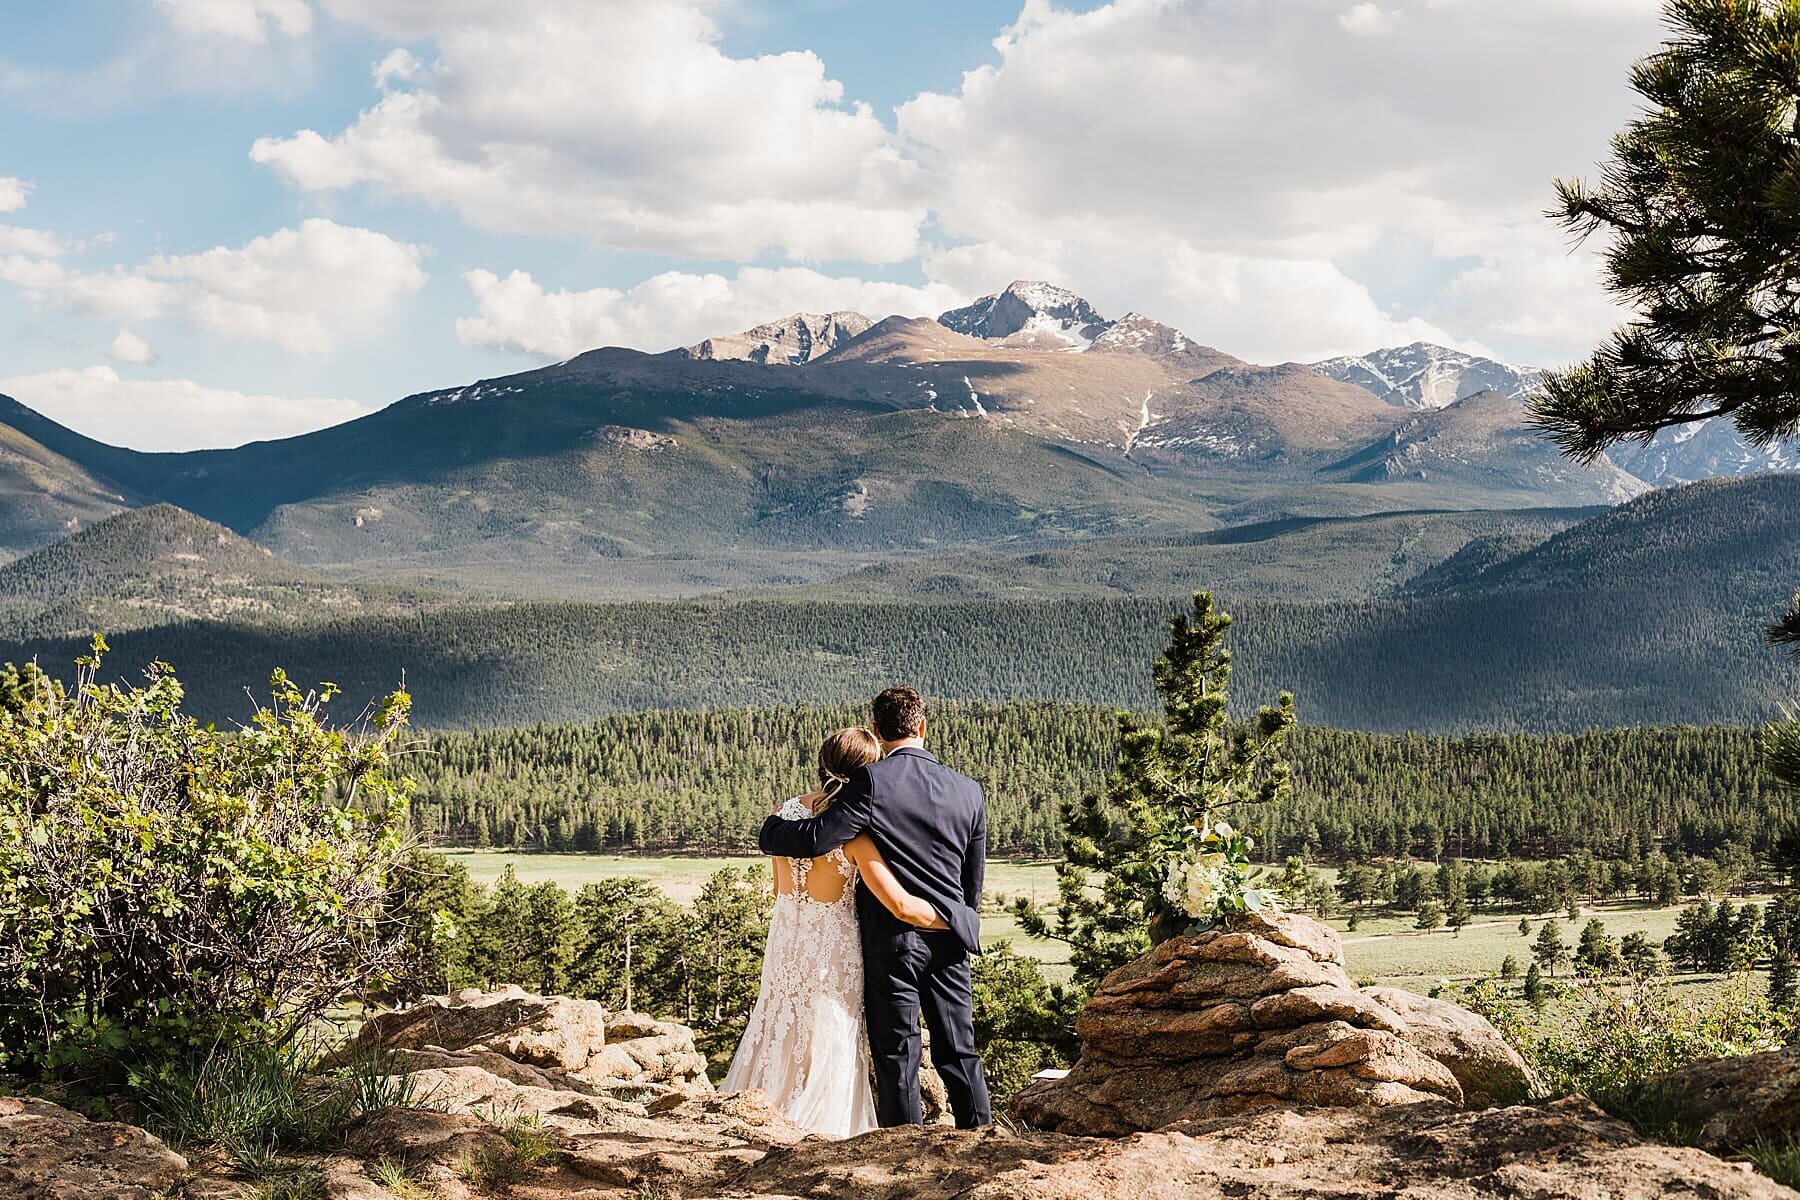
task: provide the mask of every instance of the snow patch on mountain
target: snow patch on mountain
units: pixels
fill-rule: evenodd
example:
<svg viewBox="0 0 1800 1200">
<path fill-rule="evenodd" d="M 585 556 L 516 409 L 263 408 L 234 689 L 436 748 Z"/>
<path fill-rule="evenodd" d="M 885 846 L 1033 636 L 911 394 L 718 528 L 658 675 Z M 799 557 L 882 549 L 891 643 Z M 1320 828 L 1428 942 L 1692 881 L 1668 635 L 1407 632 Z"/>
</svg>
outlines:
<svg viewBox="0 0 1800 1200">
<path fill-rule="evenodd" d="M 1538 369 L 1514 366 L 1490 359 L 1422 342 L 1403 347 L 1380 349 L 1364 355 L 1335 358 L 1310 364 L 1312 369 L 1333 379 L 1359 386 L 1398 407 L 1421 410 L 1440 409 L 1482 391 L 1496 391 L 1522 401 L 1542 375 Z"/>
<path fill-rule="evenodd" d="M 1788 442 L 1758 447 L 1743 437 L 1729 418 L 1715 418 L 1662 430 L 1649 445 L 1634 442 L 1617 445 L 1608 453 L 1621 467 L 1659 487 L 1719 476 L 1741 476 L 1760 472 L 1800 470 L 1800 444 Z"/>
<path fill-rule="evenodd" d="M 1016 281 L 1000 292 L 980 299 L 968 306 L 940 314 L 938 322 L 955 332 L 1005 344 L 1072 351 L 1085 350 L 1112 326 L 1084 299 L 1071 291 L 1040 281 Z"/>
</svg>

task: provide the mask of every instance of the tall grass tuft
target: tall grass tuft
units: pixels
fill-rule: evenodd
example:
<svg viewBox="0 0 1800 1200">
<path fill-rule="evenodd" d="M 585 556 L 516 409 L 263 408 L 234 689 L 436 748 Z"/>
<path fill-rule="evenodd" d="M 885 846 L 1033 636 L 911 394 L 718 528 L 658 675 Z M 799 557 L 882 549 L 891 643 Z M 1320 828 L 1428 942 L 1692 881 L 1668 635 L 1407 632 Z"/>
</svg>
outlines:
<svg viewBox="0 0 1800 1200">
<path fill-rule="evenodd" d="M 395 1054 L 385 1051 L 355 1056 L 328 1073 L 312 1074 L 316 1054 L 299 1047 L 274 1048 L 253 1042 L 217 1044 L 198 1064 L 171 1060 L 132 1074 L 145 1125 L 178 1148 L 211 1147 L 247 1165 L 283 1150 L 318 1150 L 338 1147 L 346 1127 L 362 1114 L 386 1107 L 431 1107 L 432 1101 L 412 1075 L 396 1072 Z"/>
<path fill-rule="evenodd" d="M 1784 1139 L 1762 1141 L 1746 1149 L 1745 1154 L 1758 1171 L 1777 1182 L 1800 1191 L 1800 1134 L 1793 1134 Z"/>
</svg>

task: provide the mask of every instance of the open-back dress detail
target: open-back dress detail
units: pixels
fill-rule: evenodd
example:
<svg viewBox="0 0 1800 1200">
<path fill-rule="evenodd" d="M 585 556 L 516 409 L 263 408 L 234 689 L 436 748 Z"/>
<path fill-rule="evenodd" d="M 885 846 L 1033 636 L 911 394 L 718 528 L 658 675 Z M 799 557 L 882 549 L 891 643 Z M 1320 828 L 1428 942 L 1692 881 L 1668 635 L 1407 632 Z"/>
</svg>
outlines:
<svg viewBox="0 0 1800 1200">
<path fill-rule="evenodd" d="M 858 870 L 839 848 L 818 859 L 788 858 L 793 887 L 775 898 L 764 957 L 759 995 L 723 1085 L 726 1092 L 759 1087 L 788 1118 L 817 1133 L 846 1138 L 876 1127 L 863 997 L 863 966 L 855 904 Z M 802 798 L 790 799 L 777 814 L 785 820 L 806 820 L 815 815 Z M 827 878 L 814 878 L 821 865 L 834 873 Z"/>
</svg>

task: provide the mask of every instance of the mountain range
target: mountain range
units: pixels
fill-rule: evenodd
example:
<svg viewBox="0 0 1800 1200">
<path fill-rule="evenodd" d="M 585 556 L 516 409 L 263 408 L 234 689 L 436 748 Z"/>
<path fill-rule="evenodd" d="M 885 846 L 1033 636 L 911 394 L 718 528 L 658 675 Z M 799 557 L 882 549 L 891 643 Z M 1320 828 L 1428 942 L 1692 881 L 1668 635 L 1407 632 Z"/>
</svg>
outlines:
<svg viewBox="0 0 1800 1200">
<path fill-rule="evenodd" d="M 0 594 L 60 614 L 115 615 L 78 604 L 84 586 L 108 596 L 155 596 L 161 609 L 112 637 L 107 672 L 129 675 L 155 659 L 176 665 L 195 711 L 218 721 L 242 718 L 252 690 L 278 665 L 298 679 L 342 684 L 350 709 L 405 680 L 426 726 L 512 725 L 578 719 L 620 709 L 850 701 L 897 677 L 940 697 L 985 700 L 1030 698 L 1129 706 L 1150 703 L 1149 670 L 1185 588 L 1213 586 L 1235 617 L 1233 698 L 1247 707 L 1292 689 L 1305 722 L 1377 730 L 1577 729 L 1640 723 L 1758 722 L 1776 715 L 1796 684 L 1785 655 L 1762 644 L 1761 631 L 1800 578 L 1800 475 L 1765 474 L 1659 490 L 1597 514 L 1547 510 L 1299 519 L 1243 525 L 1182 538 L 1117 538 L 1069 549 L 946 559 L 905 587 L 905 563 L 889 563 L 830 587 L 690 603 L 476 602 L 421 594 L 387 603 L 351 598 L 304 614 L 306 575 L 194 518 L 154 508 L 120 514 L 25 570 L 0 575 Z M 54 670 L 85 651 L 85 631 L 28 614 L 22 625 L 0 632 L 0 661 L 34 657 Z M 263 597 L 267 605 L 207 611 L 209 596 Z M 218 551 L 217 575 L 191 563 Z M 959 579 L 992 589 L 955 595 Z"/>
<path fill-rule="evenodd" d="M 221 450 L 155 455 L 104 444 L 0 397 L 0 551 L 0 657 L 69 662 L 93 631 L 113 633 L 121 670 L 164 658 L 182 668 L 201 712 L 228 716 L 272 666 L 343 684 L 357 701 L 406 677 L 432 724 L 564 720 L 619 707 L 845 700 L 885 677 L 909 676 L 942 696 L 1137 703 L 1169 607 L 1197 586 L 1217 590 L 1241 616 L 1246 697 L 1290 685 L 1313 699 L 1308 719 L 1369 728 L 1558 728 L 1646 720 L 1757 719 L 1774 711 L 1788 684 L 1757 632 L 1800 577 L 1800 475 L 1741 474 L 1788 461 L 1713 426 L 1581 466 L 1525 426 L 1521 403 L 1535 372 L 1424 344 L 1320 363 L 1251 364 L 1137 312 L 1109 319 L 1080 295 L 1023 281 L 935 319 L 798 314 L 661 354 L 606 347 L 533 371 L 412 395 L 364 418 L 302 436 Z M 1652 490 L 1693 470 L 1731 477 Z"/>
<path fill-rule="evenodd" d="M 1419 509 L 1506 509 L 1619 503 L 1648 486 L 1610 461 L 1572 465 L 1524 428 L 1515 399 L 1525 374 L 1424 346 L 1362 358 L 1367 370 L 1248 363 L 1136 312 L 1109 320 L 1082 297 L 1047 284 L 1020 282 L 938 319 L 804 313 L 661 354 L 606 347 L 542 369 L 409 396 L 369 416 L 307 435 L 224 450 L 149 455 L 93 441 L 13 401 L 0 402 L 0 434 L 14 449 L 0 464 L 0 486 L 29 499 L 0 511 L 0 546 L 20 554 L 110 511 L 164 501 L 219 523 L 292 561 L 346 579 L 519 595 L 649 598 L 827 580 L 878 561 L 1146 534 L 1185 533 L 1282 516 L 1340 516 Z M 1430 402 L 1423 408 L 1394 396 L 1408 387 Z"/>
</svg>

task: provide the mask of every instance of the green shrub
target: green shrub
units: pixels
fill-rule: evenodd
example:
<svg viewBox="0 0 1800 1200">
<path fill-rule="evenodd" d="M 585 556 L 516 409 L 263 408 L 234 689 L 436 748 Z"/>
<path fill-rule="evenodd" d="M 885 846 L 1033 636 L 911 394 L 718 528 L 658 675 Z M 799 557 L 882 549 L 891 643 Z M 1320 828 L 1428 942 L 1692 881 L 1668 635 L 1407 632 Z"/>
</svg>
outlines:
<svg viewBox="0 0 1800 1200">
<path fill-rule="evenodd" d="M 153 668 L 144 687 L 101 686 L 96 678 L 104 642 L 96 638 L 93 656 L 81 660 L 73 686 L 66 689 L 33 667 L 6 668 L 0 681 L 0 1070 L 102 1089 L 116 1087 L 132 1063 L 202 1063 L 192 1073 L 264 1070 L 212 1052 L 227 1043 L 290 1047 L 330 1006 L 390 967 L 400 940 L 390 909 L 390 870 L 403 853 L 407 782 L 392 773 L 411 702 L 395 692 L 353 732 L 329 727 L 324 709 L 335 688 L 305 693 L 278 671 L 271 680 L 273 699 L 240 730 L 219 731 L 182 714 L 183 688 L 165 666 Z"/>
<path fill-rule="evenodd" d="M 973 1008 L 976 1043 L 991 1092 L 1001 1104 L 1021 1091 L 1037 1071 L 1070 1066 L 1080 1049 L 1072 1027 L 1086 997 L 1045 982 L 1039 963 L 1001 942 L 989 948 L 973 962 Z"/>
<path fill-rule="evenodd" d="M 1674 1107 L 1656 1094 L 1654 1081 L 1671 1070 L 1699 1060 L 1755 1053 L 1779 1047 L 1789 1031 L 1789 1019 L 1771 1009 L 1753 977 L 1747 972 L 1731 977 L 1720 991 L 1699 997 L 1690 990 L 1680 994 L 1668 976 L 1657 976 L 1618 987 L 1590 986 L 1579 992 L 1580 1013 L 1568 1027 L 1525 1047 L 1553 1094 L 1581 1094 L 1639 1126 L 1643 1131 L 1680 1140 L 1681 1130 L 1669 1128 L 1667 1115 Z"/>
</svg>

